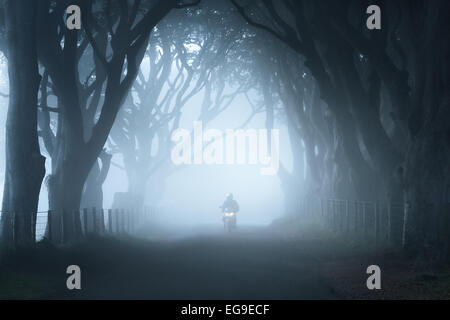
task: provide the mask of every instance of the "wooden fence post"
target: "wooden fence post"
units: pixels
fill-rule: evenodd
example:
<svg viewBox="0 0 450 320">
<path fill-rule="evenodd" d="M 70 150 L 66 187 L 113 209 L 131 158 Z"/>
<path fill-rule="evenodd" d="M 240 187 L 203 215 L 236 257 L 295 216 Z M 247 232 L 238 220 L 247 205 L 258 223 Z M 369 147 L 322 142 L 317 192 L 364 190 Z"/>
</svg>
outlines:
<svg viewBox="0 0 450 320">
<path fill-rule="evenodd" d="M 332 221 L 333 231 L 337 232 L 336 231 L 336 210 L 335 201 L 333 200 L 331 200 L 332 208 Z"/>
<path fill-rule="evenodd" d="M 306 203 L 308 215 L 309 216 L 312 218 L 313 217 L 312 210 L 312 205 L 311 198 L 309 197 L 306 198 Z"/>
<path fill-rule="evenodd" d="M 61 218 L 61 225 L 60 223 L 61 229 L 61 243 L 64 243 L 65 232 L 64 231 L 65 214 L 65 210 L 62 210 L 61 214 L 60 212 Z"/>
<path fill-rule="evenodd" d="M 334 232 L 333 220 L 334 222 L 333 213 L 334 209 L 333 208 L 333 200 L 330 199 L 329 202 L 328 209 L 328 216 L 329 226 Z"/>
<path fill-rule="evenodd" d="M 309 210 L 308 203 L 309 205 L 308 199 L 306 196 L 303 201 L 303 205 L 305 206 L 305 214 L 308 218 L 309 216 Z"/>
<path fill-rule="evenodd" d="M 341 204 L 339 200 L 336 199 L 335 202 L 335 207 L 336 225 L 336 231 L 339 232 L 341 231 L 341 224 L 340 209 Z"/>
<path fill-rule="evenodd" d="M 326 212 L 327 224 L 330 229 L 332 229 L 332 203 L 331 199 L 327 199 L 327 205 Z"/>
<path fill-rule="evenodd" d="M 93 233 L 96 234 L 97 232 L 96 214 L 96 209 L 94 206 L 92 209 L 92 213 L 93 219 L 92 217 L 93 223 Z"/>
<path fill-rule="evenodd" d="M 128 211 L 127 220 L 127 228 L 129 235 L 131 232 L 131 218 L 133 211 L 133 210 L 131 207 Z"/>
<path fill-rule="evenodd" d="M 102 220 L 103 216 L 103 208 L 99 208 L 98 213 L 96 209 L 96 214 L 97 230 L 97 234 L 101 234 L 103 230 Z"/>
<path fill-rule="evenodd" d="M 341 202 L 340 200 L 336 200 L 336 217 L 337 227 L 337 231 L 340 232 L 342 231 L 342 225 L 341 208 Z"/>
<path fill-rule="evenodd" d="M 309 217 L 308 216 L 307 201 L 305 196 L 303 199 L 303 212 L 305 217 Z"/>
<path fill-rule="evenodd" d="M 100 215 L 100 227 L 99 229 L 100 233 L 105 233 L 105 212 L 103 208 L 101 208 Z"/>
<path fill-rule="evenodd" d="M 109 232 L 111 235 L 113 231 L 112 226 L 112 209 L 109 209 L 108 212 L 108 226 Z"/>
<path fill-rule="evenodd" d="M 363 222 L 362 220 L 363 236 L 365 240 L 366 238 L 366 202 L 363 201 L 362 203 L 363 215 Z"/>
<path fill-rule="evenodd" d="M 306 197 L 304 197 L 302 202 L 303 206 L 303 213 L 305 217 L 308 217 L 307 202 Z"/>
<path fill-rule="evenodd" d="M 324 210 L 323 209 L 323 200 L 324 199 L 320 198 L 320 215 L 323 219 Z"/>
<path fill-rule="evenodd" d="M 14 246 L 17 247 L 17 240 L 18 242 L 17 235 L 17 226 L 18 224 L 17 219 L 17 214 L 14 210 L 12 213 L 13 227 L 12 229 L 13 239 Z"/>
<path fill-rule="evenodd" d="M 375 243 L 378 243 L 379 239 L 379 224 L 380 208 L 378 202 L 378 201 L 374 203 L 374 209 L 375 227 Z"/>
<path fill-rule="evenodd" d="M 309 204 L 309 198 L 307 197 L 306 196 L 304 200 L 305 212 L 307 217 L 310 217 Z"/>
<path fill-rule="evenodd" d="M 133 208 L 134 209 L 130 209 L 129 216 L 129 233 L 131 234 L 133 231 L 133 216 L 135 209 Z"/>
<path fill-rule="evenodd" d="M 346 232 L 349 232 L 350 228 L 350 214 L 349 209 L 350 211 L 349 204 L 349 200 L 346 200 Z"/>
<path fill-rule="evenodd" d="M 121 211 L 121 222 L 122 220 L 121 227 L 121 232 L 124 233 L 125 228 L 124 224 L 125 218 L 125 211 L 123 208 Z"/>
<path fill-rule="evenodd" d="M 116 229 L 115 227 L 116 233 L 117 234 L 119 234 L 120 231 L 119 226 L 119 219 L 120 215 L 119 213 L 119 209 L 117 209 L 115 210 L 115 214 L 116 220 L 115 218 L 116 224 Z"/>
<path fill-rule="evenodd" d="M 340 209 L 340 201 L 337 199 L 334 200 L 335 216 L 335 228 L 337 232 L 340 232 L 341 230 L 341 226 Z"/>
<path fill-rule="evenodd" d="M 346 232 L 348 231 L 348 211 L 347 200 L 343 200 L 342 205 L 343 203 L 343 231 Z"/>
<path fill-rule="evenodd" d="M 86 236 L 88 233 L 88 209 L 86 208 L 84 208 L 83 211 L 84 228 L 84 235 Z"/>
<path fill-rule="evenodd" d="M 127 231 L 130 235 L 131 231 L 131 219 L 132 211 L 131 207 L 128 211 L 127 218 Z"/>
<path fill-rule="evenodd" d="M 50 210 L 48 210 L 47 215 L 48 234 L 48 238 L 49 242 L 52 242 L 52 211 Z"/>
<path fill-rule="evenodd" d="M 72 221 L 73 227 L 72 225 L 73 239 L 77 238 L 76 237 L 76 217 L 75 219 L 76 210 L 72 210 L 70 211 L 71 213 Z"/>
<path fill-rule="evenodd" d="M 30 221 L 31 223 L 31 227 L 30 225 L 31 231 L 30 229 L 31 233 L 32 242 L 34 245 L 36 241 L 35 232 L 34 217 L 34 213 L 31 213 Z M 37 217 L 37 214 L 36 212 L 36 216 Z M 36 220 L 38 219 L 36 218 Z"/>
<path fill-rule="evenodd" d="M 387 229 L 388 227 L 387 233 L 387 237 L 388 245 L 390 246 L 392 245 L 391 241 L 392 233 L 391 235 L 392 230 L 391 223 L 391 204 L 390 200 L 388 200 L 387 205 L 387 216 L 388 214 L 387 221 Z"/>
<path fill-rule="evenodd" d="M 132 211 L 131 220 L 131 227 L 132 233 L 134 232 L 135 228 L 135 217 L 137 209 L 135 209 Z"/>
</svg>

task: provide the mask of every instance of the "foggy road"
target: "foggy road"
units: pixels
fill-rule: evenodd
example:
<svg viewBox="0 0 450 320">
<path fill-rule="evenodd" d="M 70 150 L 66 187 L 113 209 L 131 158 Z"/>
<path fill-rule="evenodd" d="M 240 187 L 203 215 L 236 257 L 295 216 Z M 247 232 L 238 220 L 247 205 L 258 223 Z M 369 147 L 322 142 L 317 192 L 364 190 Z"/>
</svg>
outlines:
<svg viewBox="0 0 450 320">
<path fill-rule="evenodd" d="M 15 0 L 0 3 L 0 299 L 239 299 L 363 299 L 450 298 L 450 32 L 450 1 L 369 1 L 283 0 L 137 0 L 45 1 Z M 229 234 L 223 227 L 223 218 L 237 220 L 238 229 Z"/>
<path fill-rule="evenodd" d="M 67 298 L 112 299 L 335 299 L 333 292 L 320 275 L 317 258 L 312 252 L 320 252 L 319 244 L 312 245 L 300 240 L 290 240 L 270 232 L 263 227 L 249 226 L 241 227 L 229 235 L 218 227 L 199 227 L 189 232 L 199 231 L 191 235 L 186 234 L 174 239 L 162 238 L 138 242 L 126 243 L 121 247 L 112 249 L 111 254 L 100 254 L 92 253 L 86 266 L 81 265 L 83 276 L 83 287 L 81 291 L 64 293 Z M 88 251 L 81 255 L 89 255 Z"/>
</svg>

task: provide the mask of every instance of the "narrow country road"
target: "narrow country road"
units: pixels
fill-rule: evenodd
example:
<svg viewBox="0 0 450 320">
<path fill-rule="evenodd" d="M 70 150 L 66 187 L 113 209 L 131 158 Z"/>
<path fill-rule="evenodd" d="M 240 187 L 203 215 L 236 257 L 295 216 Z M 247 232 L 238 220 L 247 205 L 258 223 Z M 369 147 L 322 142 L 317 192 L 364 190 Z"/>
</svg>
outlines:
<svg viewBox="0 0 450 320">
<path fill-rule="evenodd" d="M 289 240 L 268 231 L 263 227 L 244 226 L 229 235 L 218 227 L 192 235 L 187 235 L 172 239 L 155 239 L 127 242 L 118 247 L 98 253 L 94 248 L 92 252 L 81 251 L 72 255 L 73 265 L 79 258 L 83 279 L 82 291 L 73 291 L 63 290 L 61 294 L 66 298 L 99 299 L 332 299 L 336 298 L 318 271 L 316 254 L 318 247 L 311 247 L 311 243 Z"/>
</svg>

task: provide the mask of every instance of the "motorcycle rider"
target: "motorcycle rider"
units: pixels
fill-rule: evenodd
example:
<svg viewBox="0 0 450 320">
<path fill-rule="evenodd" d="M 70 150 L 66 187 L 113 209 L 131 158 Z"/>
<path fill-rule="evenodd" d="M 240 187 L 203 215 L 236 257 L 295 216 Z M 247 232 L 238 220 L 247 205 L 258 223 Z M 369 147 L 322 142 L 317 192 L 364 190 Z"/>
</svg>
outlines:
<svg viewBox="0 0 450 320">
<path fill-rule="evenodd" d="M 232 193 L 228 193 L 226 196 L 226 198 L 222 206 L 219 207 L 222 209 L 222 213 L 225 213 L 225 210 L 228 210 L 229 213 L 230 211 L 234 213 L 234 226 L 236 223 L 236 214 L 239 210 L 239 206 L 236 200 L 233 199 L 233 195 Z M 222 220 L 225 222 L 225 216 L 223 216 Z"/>
</svg>

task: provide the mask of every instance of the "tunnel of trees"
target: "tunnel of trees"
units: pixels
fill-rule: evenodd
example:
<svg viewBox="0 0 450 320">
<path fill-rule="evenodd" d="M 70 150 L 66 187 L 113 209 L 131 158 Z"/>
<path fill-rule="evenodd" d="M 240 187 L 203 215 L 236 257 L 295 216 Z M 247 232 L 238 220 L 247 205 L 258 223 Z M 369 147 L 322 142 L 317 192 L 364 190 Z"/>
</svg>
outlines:
<svg viewBox="0 0 450 320">
<path fill-rule="evenodd" d="M 450 37 L 450 2 L 443 0 L 430 1 L 234 0 L 201 1 L 185 0 L 57 0 L 11 0 L 1 2 L 1 49 L 9 67 L 9 104 L 6 125 L 6 163 L 1 222 L 1 243 L 10 244 L 14 233 L 20 245 L 26 246 L 33 242 L 30 225 L 34 220 L 42 184 L 48 189 L 48 205 L 56 225 L 65 219 L 64 230 L 53 229 L 51 238 L 70 242 L 81 236 L 80 208 L 103 207 L 102 187 L 116 155 L 121 155 L 128 184 L 127 192 L 115 195 L 115 205 L 131 204 L 137 208 L 144 206 L 147 184 L 154 179 L 162 183 L 176 169 L 170 161 L 171 134 L 177 129 L 186 104 L 194 96 L 200 94 L 203 100 L 199 119 L 206 123 L 218 117 L 237 96 L 245 96 L 253 110 L 252 116 L 264 113 L 266 128 L 270 130 L 277 121 L 287 126 L 294 167 L 289 171 L 281 162 L 278 175 L 285 199 L 285 215 L 296 215 L 296 200 L 301 196 L 378 201 L 403 204 L 403 210 L 394 211 L 392 245 L 417 254 L 425 250 L 437 257 L 448 257 L 450 253 Z M 382 12 L 382 30 L 369 30 L 366 26 L 366 7 L 377 4 Z M 66 28 L 66 7 L 77 4 L 81 9 L 81 30 Z M 45 159 L 51 162 L 51 171 L 45 171 Z M 251 120 L 242 118 L 242 128 Z M 14 224 L 11 212 L 18 214 Z"/>
</svg>

